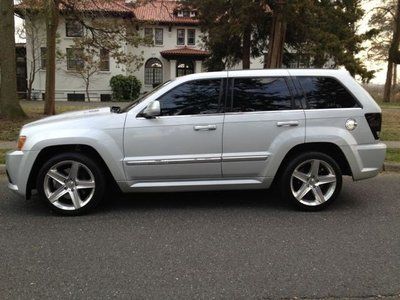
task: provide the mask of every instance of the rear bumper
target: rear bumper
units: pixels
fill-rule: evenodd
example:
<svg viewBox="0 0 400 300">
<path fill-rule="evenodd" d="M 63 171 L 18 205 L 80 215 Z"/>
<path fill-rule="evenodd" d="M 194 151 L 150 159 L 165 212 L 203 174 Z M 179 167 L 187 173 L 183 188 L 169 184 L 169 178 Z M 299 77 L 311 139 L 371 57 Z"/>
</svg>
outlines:
<svg viewBox="0 0 400 300">
<path fill-rule="evenodd" d="M 382 143 L 376 143 L 378 144 L 356 145 L 341 147 L 346 156 L 352 171 L 352 175 L 354 180 L 361 180 L 377 176 L 382 169 L 386 154 L 386 145 Z"/>
<path fill-rule="evenodd" d="M 38 151 L 11 151 L 6 154 L 6 170 L 9 183 L 8 184 L 9 189 L 26 198 L 27 190 L 27 185 L 29 176 L 34 162 L 37 156 Z"/>
</svg>

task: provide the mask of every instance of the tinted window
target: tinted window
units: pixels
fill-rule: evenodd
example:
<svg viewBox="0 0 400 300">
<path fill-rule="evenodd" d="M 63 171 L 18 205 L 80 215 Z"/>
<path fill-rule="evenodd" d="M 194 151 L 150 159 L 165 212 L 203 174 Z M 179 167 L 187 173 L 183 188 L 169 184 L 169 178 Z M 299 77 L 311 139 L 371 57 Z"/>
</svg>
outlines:
<svg viewBox="0 0 400 300">
<path fill-rule="evenodd" d="M 308 108 L 315 109 L 343 108 L 348 108 L 359 107 L 358 103 L 354 98 L 336 79 L 327 77 L 297 77 L 300 83 L 307 99 Z"/>
<path fill-rule="evenodd" d="M 158 99 L 160 102 L 162 115 L 183 115 L 206 114 L 218 113 L 219 109 L 219 103 L 222 81 L 220 78 L 215 80 L 201 80 L 193 81 L 180 85 Z"/>
<path fill-rule="evenodd" d="M 232 111 L 237 112 L 267 111 L 276 110 L 286 110 L 292 108 L 292 98 L 285 80 L 284 78 L 234 78 Z"/>
</svg>

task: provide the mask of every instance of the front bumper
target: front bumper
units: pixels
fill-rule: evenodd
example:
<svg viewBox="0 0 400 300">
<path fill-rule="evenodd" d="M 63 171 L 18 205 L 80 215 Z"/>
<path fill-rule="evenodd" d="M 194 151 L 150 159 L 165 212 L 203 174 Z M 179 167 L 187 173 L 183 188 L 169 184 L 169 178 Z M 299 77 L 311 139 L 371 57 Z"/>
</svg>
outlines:
<svg viewBox="0 0 400 300">
<path fill-rule="evenodd" d="M 6 170 L 9 183 L 8 184 L 9 189 L 26 198 L 27 192 L 27 186 L 30 173 L 31 169 L 39 151 L 11 151 L 6 154 Z"/>
<path fill-rule="evenodd" d="M 346 156 L 352 171 L 353 179 L 357 181 L 377 176 L 382 169 L 385 159 L 387 146 L 382 143 L 375 143 L 377 144 L 356 145 L 341 147 Z"/>
</svg>

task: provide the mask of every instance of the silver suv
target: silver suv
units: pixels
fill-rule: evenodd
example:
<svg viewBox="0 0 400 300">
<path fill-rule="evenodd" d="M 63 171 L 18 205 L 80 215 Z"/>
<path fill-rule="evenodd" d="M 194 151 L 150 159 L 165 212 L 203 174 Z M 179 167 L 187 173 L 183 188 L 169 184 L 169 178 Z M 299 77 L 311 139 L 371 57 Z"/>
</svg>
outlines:
<svg viewBox="0 0 400 300">
<path fill-rule="evenodd" d="M 110 185 L 114 185 L 124 192 L 156 192 L 247 189 L 267 189 L 273 184 L 279 187 L 283 198 L 306 210 L 322 209 L 334 201 L 341 189 L 343 175 L 351 176 L 355 181 L 378 175 L 385 157 L 386 146 L 379 142 L 381 123 L 381 110 L 369 94 L 345 71 L 329 70 L 250 70 L 194 74 L 168 82 L 123 109 L 114 107 L 62 114 L 27 124 L 21 130 L 17 150 L 7 154 L 6 160 L 9 188 L 28 198 L 33 190 L 56 212 L 72 215 L 87 212 L 99 203 Z"/>
</svg>

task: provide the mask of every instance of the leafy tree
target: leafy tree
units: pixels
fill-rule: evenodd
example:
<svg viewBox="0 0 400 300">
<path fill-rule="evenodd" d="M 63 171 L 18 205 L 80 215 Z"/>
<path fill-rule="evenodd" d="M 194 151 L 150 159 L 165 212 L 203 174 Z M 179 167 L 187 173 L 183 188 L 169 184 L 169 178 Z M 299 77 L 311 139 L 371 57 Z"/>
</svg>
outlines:
<svg viewBox="0 0 400 300">
<path fill-rule="evenodd" d="M 399 50 L 400 42 L 400 20 L 399 15 L 400 5 L 400 1 L 396 0 L 387 0 L 382 1 L 381 5 L 374 8 L 374 12 L 370 20 L 369 25 L 377 29 L 378 33 L 371 43 L 371 47 L 368 53 L 370 57 L 378 61 L 387 61 L 387 72 L 383 99 L 385 102 L 389 102 L 393 100 L 393 92 L 396 84 L 397 74 L 397 66 L 400 62 L 400 54 Z"/>
<path fill-rule="evenodd" d="M 25 115 L 18 101 L 17 96 L 16 69 L 14 26 L 13 0 L 0 0 L 0 39 L 2 46 L 0 53 L 0 116 L 5 117 L 24 117 Z"/>
<path fill-rule="evenodd" d="M 206 47 L 212 50 L 210 58 L 205 62 L 210 70 L 217 70 L 231 67 L 242 61 L 243 70 L 250 68 L 250 58 L 260 56 L 264 50 L 265 42 L 265 33 L 268 27 L 268 16 L 271 12 L 268 5 L 263 1 L 233 0 L 183 0 L 182 3 L 197 10 L 201 29 L 208 34 L 203 35 L 203 41 Z"/>
<path fill-rule="evenodd" d="M 185 5 L 191 5 L 198 9 L 202 28 L 209 33 L 204 39 L 205 44 L 211 51 L 212 55 L 210 59 L 213 65 L 229 67 L 243 59 L 243 68 L 248 67 L 247 58 L 246 28 L 250 28 L 251 46 L 251 54 L 255 56 L 268 52 L 265 58 L 265 67 L 281 67 L 284 59 L 284 53 L 289 53 L 296 60 L 304 60 L 316 67 L 321 67 L 329 60 L 336 66 L 344 66 L 353 75 L 360 75 L 363 80 L 368 81 L 373 77 L 373 72 L 368 71 L 357 55 L 363 49 L 361 45 L 364 40 L 371 38 L 375 31 L 358 34 L 356 24 L 363 17 L 364 12 L 361 8 L 361 0 L 261 0 L 257 1 L 227 0 L 184 0 Z M 274 12 L 272 16 L 266 7 L 271 7 Z"/>
</svg>

